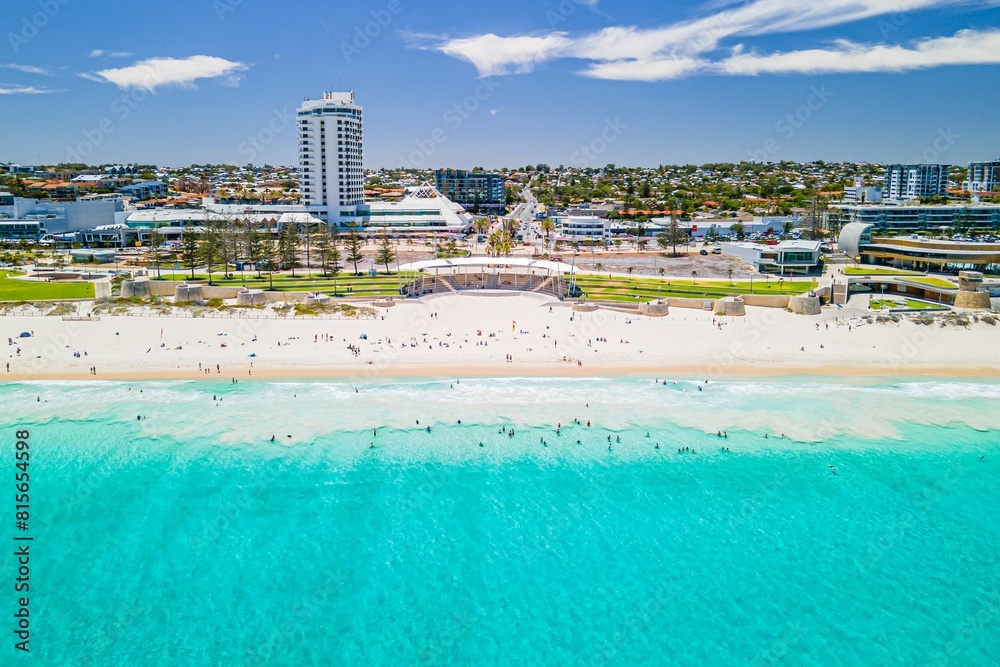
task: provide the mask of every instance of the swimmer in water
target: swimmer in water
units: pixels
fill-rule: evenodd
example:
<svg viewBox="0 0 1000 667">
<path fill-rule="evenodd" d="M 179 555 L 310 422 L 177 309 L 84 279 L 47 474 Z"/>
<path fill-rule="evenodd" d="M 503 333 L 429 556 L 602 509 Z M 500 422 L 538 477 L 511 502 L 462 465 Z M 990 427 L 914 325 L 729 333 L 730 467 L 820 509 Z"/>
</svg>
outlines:
<svg viewBox="0 0 1000 667">
<path fill-rule="evenodd" d="M 483 442 L 479 442 L 479 446 L 480 448 L 484 447 L 484 446 Z"/>
<path fill-rule="evenodd" d="M 431 432 L 431 427 L 429 426 L 426 427 L 426 432 L 429 433 Z"/>
<path fill-rule="evenodd" d="M 274 442 L 275 440 L 275 435 L 272 435 L 270 439 L 271 442 Z"/>
</svg>

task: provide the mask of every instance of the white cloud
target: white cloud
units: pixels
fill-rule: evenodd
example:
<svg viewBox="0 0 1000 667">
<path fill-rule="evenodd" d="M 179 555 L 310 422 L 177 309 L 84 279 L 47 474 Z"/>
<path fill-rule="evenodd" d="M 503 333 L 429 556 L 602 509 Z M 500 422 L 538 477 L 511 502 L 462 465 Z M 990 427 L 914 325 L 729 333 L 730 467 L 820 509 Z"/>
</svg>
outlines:
<svg viewBox="0 0 1000 667">
<path fill-rule="evenodd" d="M 89 57 L 91 58 L 95 58 L 100 57 L 104 54 L 104 50 L 94 49 L 89 53 Z"/>
<path fill-rule="evenodd" d="M 581 72 L 586 76 L 599 79 L 626 81 L 655 81 L 682 78 L 705 69 L 706 61 L 700 59 L 684 57 L 663 57 L 644 60 L 623 60 L 594 64 Z"/>
<path fill-rule="evenodd" d="M 229 84 L 233 84 L 233 74 L 250 69 L 246 64 L 210 56 L 198 55 L 182 59 L 168 58 L 153 58 L 138 62 L 128 67 L 101 70 L 94 73 L 81 75 L 91 80 L 113 83 L 123 89 L 138 88 L 153 91 L 160 87 L 169 86 L 192 87 L 196 80 L 224 77 Z"/>
<path fill-rule="evenodd" d="M 829 49 L 814 49 L 761 55 L 756 53 L 739 53 L 719 63 L 717 67 L 721 73 L 739 75 L 755 75 L 765 73 L 831 73 L 854 72 L 900 72 L 908 70 L 955 65 L 1000 64 L 1000 30 L 980 31 L 964 30 L 952 36 L 921 40 L 911 47 L 892 45 L 863 45 L 845 41 L 839 42 Z"/>
<path fill-rule="evenodd" d="M 16 63 L 9 63 L 7 64 L 0 64 L 0 68 L 14 70 L 23 73 L 49 76 L 53 75 L 51 71 L 45 68 L 33 66 L 14 64 Z"/>
<path fill-rule="evenodd" d="M 0 84 L 0 95 L 34 94 L 47 94 L 60 92 L 62 91 L 40 88 L 33 86 L 19 86 L 3 84 Z"/>
<path fill-rule="evenodd" d="M 531 71 L 536 64 L 557 56 L 570 45 L 570 41 L 558 32 L 542 37 L 523 36 L 517 37 L 500 37 L 494 34 L 490 34 L 464 39 L 453 39 L 439 46 L 440 51 L 451 56 L 469 61 L 475 66 L 481 77 L 504 74 L 526 73 Z"/>
<path fill-rule="evenodd" d="M 672 79 L 703 71 L 721 70 L 731 74 L 746 73 L 738 71 L 739 67 L 768 71 L 766 67 L 780 68 L 783 61 L 790 67 L 794 58 L 772 60 L 769 64 L 759 60 L 770 56 L 743 55 L 722 61 L 727 64 L 732 61 L 732 71 L 707 58 L 727 39 L 738 36 L 756 36 L 827 28 L 878 16 L 923 10 L 950 5 L 1000 6 L 1000 0 L 752 0 L 738 3 L 733 0 L 723 0 L 714 4 L 715 11 L 705 17 L 651 29 L 628 26 L 614 26 L 592 33 L 573 36 L 561 32 L 504 37 L 490 34 L 454 39 L 438 39 L 430 48 L 472 63 L 480 76 L 527 73 L 543 62 L 559 58 L 573 58 L 592 62 L 580 73 L 594 78 L 645 81 Z M 835 54 L 825 58 L 830 61 L 836 58 L 842 68 L 851 65 L 842 52 L 848 45 L 841 43 L 832 50 L 819 52 Z M 897 58 L 912 61 L 916 56 L 901 52 Z M 909 51 L 905 48 L 887 46 L 883 49 Z M 858 47 L 873 52 L 877 47 Z M 924 54 L 933 63 L 934 57 Z"/>
</svg>

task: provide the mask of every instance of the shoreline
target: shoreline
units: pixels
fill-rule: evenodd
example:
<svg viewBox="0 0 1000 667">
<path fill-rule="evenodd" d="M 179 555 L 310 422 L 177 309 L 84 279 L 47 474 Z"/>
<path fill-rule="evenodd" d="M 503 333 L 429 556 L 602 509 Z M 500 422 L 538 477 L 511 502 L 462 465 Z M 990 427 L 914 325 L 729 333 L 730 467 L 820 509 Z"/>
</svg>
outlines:
<svg viewBox="0 0 1000 667">
<path fill-rule="evenodd" d="M 705 373 L 707 364 L 671 364 L 635 366 L 628 365 L 579 367 L 566 364 L 472 364 L 460 365 L 415 364 L 376 368 L 374 372 L 366 372 L 369 367 L 254 367 L 252 375 L 236 376 L 240 383 L 333 381 L 338 382 L 351 380 L 368 384 L 409 380 L 443 381 L 450 379 L 646 379 L 651 378 L 688 380 L 735 381 L 768 378 L 785 380 L 798 377 L 886 380 L 890 379 L 898 381 L 930 379 L 982 380 L 989 379 L 1000 380 L 1000 366 L 963 367 L 913 364 L 902 367 L 891 365 L 809 365 L 762 362 L 730 365 L 724 373 Z M 94 376 L 80 371 L 58 370 L 10 374 L 0 380 L 0 384 L 43 382 L 124 382 L 128 381 L 147 382 L 174 381 L 213 383 L 229 383 L 234 376 L 226 373 L 208 374 L 175 368 L 118 369 Z"/>
</svg>

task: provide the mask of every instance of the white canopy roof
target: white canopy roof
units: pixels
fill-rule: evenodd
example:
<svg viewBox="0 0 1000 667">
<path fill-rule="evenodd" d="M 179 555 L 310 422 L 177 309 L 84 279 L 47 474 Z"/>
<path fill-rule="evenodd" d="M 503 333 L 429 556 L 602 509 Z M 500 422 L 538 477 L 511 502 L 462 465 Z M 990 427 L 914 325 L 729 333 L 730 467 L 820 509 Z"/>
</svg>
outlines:
<svg viewBox="0 0 1000 667">
<path fill-rule="evenodd" d="M 571 265 L 561 262 L 534 259 L 523 257 L 493 258 L 486 257 L 467 257 L 461 258 L 426 260 L 407 264 L 400 267 L 400 271 L 421 271 L 470 267 L 512 267 L 544 270 L 559 273 L 577 273 L 578 269 Z"/>
</svg>

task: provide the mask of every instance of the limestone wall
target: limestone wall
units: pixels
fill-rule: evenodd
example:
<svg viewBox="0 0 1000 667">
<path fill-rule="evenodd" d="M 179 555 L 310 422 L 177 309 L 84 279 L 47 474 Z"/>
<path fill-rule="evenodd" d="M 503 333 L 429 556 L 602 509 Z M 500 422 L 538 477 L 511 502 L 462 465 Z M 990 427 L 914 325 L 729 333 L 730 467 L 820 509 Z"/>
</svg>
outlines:
<svg viewBox="0 0 1000 667">
<path fill-rule="evenodd" d="M 770 295 L 749 294 L 740 296 L 746 305 L 773 308 L 784 308 L 788 307 L 790 297 L 786 295 Z"/>
<path fill-rule="evenodd" d="M 731 317 L 746 316 L 745 304 L 743 300 L 734 298 L 725 298 L 717 301 L 715 305 L 715 314 L 721 316 Z"/>
<path fill-rule="evenodd" d="M 150 288 L 150 282 L 145 279 L 136 279 L 132 280 L 127 280 L 123 281 L 121 289 L 121 298 L 138 298 L 145 299 L 149 298 L 151 293 Z"/>
<path fill-rule="evenodd" d="M 709 304 L 708 309 L 713 309 L 716 302 L 712 299 L 675 298 L 671 297 L 663 300 L 672 308 L 678 308 L 702 310 L 706 310 L 705 303 Z"/>
<path fill-rule="evenodd" d="M 991 301 L 989 292 L 985 291 L 974 292 L 970 291 L 959 291 L 956 296 L 954 306 L 957 308 L 980 309 L 991 309 Z"/>
<path fill-rule="evenodd" d="M 803 315 L 819 315 L 821 312 L 821 304 L 819 296 L 810 296 L 804 295 L 789 297 L 788 307 L 793 313 Z"/>
<path fill-rule="evenodd" d="M 175 303 L 186 303 L 204 300 L 203 289 L 201 285 L 189 285 L 184 284 L 176 286 L 174 297 Z"/>
</svg>

